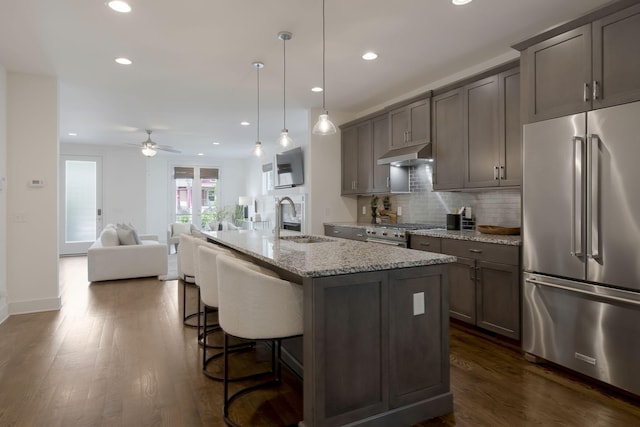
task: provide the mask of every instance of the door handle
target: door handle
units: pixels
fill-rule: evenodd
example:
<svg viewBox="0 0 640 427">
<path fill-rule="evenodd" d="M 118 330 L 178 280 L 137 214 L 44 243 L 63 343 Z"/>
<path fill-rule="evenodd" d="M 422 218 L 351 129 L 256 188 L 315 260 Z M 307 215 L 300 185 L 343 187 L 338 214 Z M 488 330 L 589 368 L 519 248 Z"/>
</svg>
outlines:
<svg viewBox="0 0 640 427">
<path fill-rule="evenodd" d="M 584 216 L 583 190 L 584 188 L 584 173 L 583 169 L 584 161 L 584 138 L 576 135 L 573 139 L 573 154 L 574 156 L 572 177 L 573 181 L 571 211 L 571 250 L 570 255 L 580 257 L 584 255 L 583 251 L 584 245 L 582 234 L 583 227 L 582 220 Z"/>
<path fill-rule="evenodd" d="M 588 102 L 589 100 L 589 84 L 585 82 L 583 88 L 583 100 L 584 102 Z"/>
<path fill-rule="evenodd" d="M 102 214 L 102 210 L 103 209 L 99 208 L 97 210 L 97 216 L 101 216 Z"/>
<path fill-rule="evenodd" d="M 590 232 L 589 246 L 587 256 L 597 260 L 600 259 L 600 251 L 599 232 L 600 228 L 599 213 L 599 143 L 600 139 L 597 135 L 592 134 L 589 139 L 588 159 L 590 174 L 589 190 L 590 198 L 588 202 L 588 208 Z"/>
</svg>

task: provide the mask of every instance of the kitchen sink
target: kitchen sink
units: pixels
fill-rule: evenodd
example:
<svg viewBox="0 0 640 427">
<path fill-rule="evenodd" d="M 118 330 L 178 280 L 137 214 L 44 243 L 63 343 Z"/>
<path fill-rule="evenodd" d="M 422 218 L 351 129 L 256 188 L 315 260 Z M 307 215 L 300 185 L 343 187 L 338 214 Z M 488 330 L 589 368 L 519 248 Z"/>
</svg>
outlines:
<svg viewBox="0 0 640 427">
<path fill-rule="evenodd" d="M 329 242 L 336 241 L 332 239 L 319 236 L 300 235 L 298 236 L 286 236 L 280 237 L 280 239 L 297 243 L 316 243 Z"/>
</svg>

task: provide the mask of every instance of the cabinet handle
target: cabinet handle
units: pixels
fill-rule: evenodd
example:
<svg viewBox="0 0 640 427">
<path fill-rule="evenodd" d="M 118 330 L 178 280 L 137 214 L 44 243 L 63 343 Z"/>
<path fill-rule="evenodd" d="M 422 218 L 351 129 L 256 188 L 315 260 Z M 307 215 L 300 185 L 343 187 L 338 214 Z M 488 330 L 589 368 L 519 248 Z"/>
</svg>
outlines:
<svg viewBox="0 0 640 427">
<path fill-rule="evenodd" d="M 477 249 L 469 249 L 469 252 L 479 254 L 480 254 L 484 251 Z"/>
<path fill-rule="evenodd" d="M 411 131 L 407 131 L 407 142 L 411 142 L 412 138 L 411 133 Z"/>
<path fill-rule="evenodd" d="M 364 237 L 364 235 L 362 234 L 356 234 L 357 237 Z"/>
<path fill-rule="evenodd" d="M 428 247 L 432 245 L 431 244 L 427 242 L 422 242 L 421 241 L 420 246 Z"/>
<path fill-rule="evenodd" d="M 593 88 L 592 89 L 592 98 L 593 100 L 597 100 L 599 98 L 599 94 L 598 81 L 594 80 L 592 83 Z"/>
<path fill-rule="evenodd" d="M 583 100 L 584 102 L 588 102 L 589 100 L 589 85 L 588 83 L 584 83 L 583 90 Z"/>
<path fill-rule="evenodd" d="M 390 186 L 390 178 L 388 175 L 386 178 L 386 187 L 389 188 Z"/>
<path fill-rule="evenodd" d="M 469 268 L 469 277 L 471 281 L 475 281 L 475 268 L 471 266 Z"/>
<path fill-rule="evenodd" d="M 504 166 L 500 166 L 500 179 L 502 180 L 506 179 L 505 176 L 505 168 Z"/>
<path fill-rule="evenodd" d="M 334 230 L 334 234 L 340 234 L 341 232 L 342 231 Z"/>
<path fill-rule="evenodd" d="M 493 177 L 494 175 L 494 180 L 498 180 L 499 178 L 499 168 L 498 166 L 494 166 Z"/>
<path fill-rule="evenodd" d="M 408 139 L 408 132 L 406 131 L 405 130 L 403 134 L 404 136 L 403 142 L 406 143 L 407 143 Z"/>
</svg>

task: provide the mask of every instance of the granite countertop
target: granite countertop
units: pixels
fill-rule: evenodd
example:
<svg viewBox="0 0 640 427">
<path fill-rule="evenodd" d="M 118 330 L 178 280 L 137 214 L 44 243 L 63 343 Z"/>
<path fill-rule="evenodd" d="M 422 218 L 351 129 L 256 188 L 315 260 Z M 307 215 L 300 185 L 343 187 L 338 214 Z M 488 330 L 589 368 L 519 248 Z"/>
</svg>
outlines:
<svg viewBox="0 0 640 427">
<path fill-rule="evenodd" d="M 521 246 L 522 242 L 522 237 L 519 235 L 506 235 L 484 234 L 474 230 L 411 230 L 410 234 L 451 239 L 473 241 L 498 244 L 517 246 Z"/>
<path fill-rule="evenodd" d="M 270 231 L 254 230 L 235 230 L 230 231 L 204 232 L 209 240 L 222 244 L 302 277 L 320 277 L 421 266 L 444 264 L 456 261 L 454 256 L 411 250 L 404 248 L 323 236 L 308 236 L 293 232 L 282 232 L 281 236 L 286 238 L 303 237 L 313 237 L 322 241 L 314 243 L 300 243 L 283 239 L 274 243 L 274 236 Z"/>
</svg>

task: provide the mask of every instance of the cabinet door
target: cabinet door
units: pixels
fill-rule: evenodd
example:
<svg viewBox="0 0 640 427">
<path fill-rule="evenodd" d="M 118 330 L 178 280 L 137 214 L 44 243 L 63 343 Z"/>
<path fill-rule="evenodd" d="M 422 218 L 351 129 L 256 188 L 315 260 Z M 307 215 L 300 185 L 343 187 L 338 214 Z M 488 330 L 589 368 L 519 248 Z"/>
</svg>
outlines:
<svg viewBox="0 0 640 427">
<path fill-rule="evenodd" d="M 593 22 L 593 79 L 596 86 L 593 104 L 594 108 L 600 108 L 640 100 L 640 49 L 637 44 L 640 39 L 640 5 L 636 5 L 597 21 Z"/>
<path fill-rule="evenodd" d="M 520 186 L 522 181 L 522 125 L 520 111 L 520 75 L 519 68 L 500 73 L 499 77 L 500 97 L 499 103 L 500 113 L 500 168 L 499 172 L 500 182 L 500 186 Z"/>
<path fill-rule="evenodd" d="M 434 162 L 433 169 L 433 190 L 461 189 L 463 185 L 464 169 L 463 154 L 464 156 L 462 125 L 462 88 L 444 93 L 433 98 L 434 113 L 433 151 Z"/>
<path fill-rule="evenodd" d="M 470 84 L 464 87 L 463 92 L 463 114 L 465 174 L 464 187 L 490 187 L 499 185 L 499 169 L 500 165 L 499 158 L 499 110 L 498 106 L 499 94 L 499 80 L 497 74 Z"/>
<path fill-rule="evenodd" d="M 389 149 L 401 148 L 406 146 L 410 124 L 410 116 L 409 111 L 404 107 L 389 112 Z"/>
<path fill-rule="evenodd" d="M 373 178 L 373 186 L 370 192 L 379 193 L 384 193 L 389 191 L 390 179 L 390 168 L 389 164 L 379 165 L 377 163 L 377 159 L 381 157 L 388 149 L 389 145 L 389 119 L 387 115 L 372 120 L 373 146 L 373 158 L 372 162 Z"/>
<path fill-rule="evenodd" d="M 341 194 L 355 194 L 356 192 L 357 171 L 358 157 L 358 134 L 357 127 L 353 126 L 342 130 L 341 135 L 342 163 L 342 189 Z"/>
<path fill-rule="evenodd" d="M 532 122 L 586 111 L 591 108 L 591 23 L 539 43 L 528 48 L 525 59 L 527 74 L 526 90 L 528 106 L 527 121 Z"/>
<path fill-rule="evenodd" d="M 407 107 L 409 111 L 410 121 L 410 125 L 407 143 L 407 145 L 415 145 L 424 144 L 430 142 L 430 99 L 419 101 L 411 104 Z"/>
<path fill-rule="evenodd" d="M 356 193 L 360 194 L 369 192 L 372 186 L 373 176 L 373 158 L 372 141 L 371 122 L 367 122 L 357 126 L 358 137 L 357 152 L 357 168 L 356 189 Z"/>
<path fill-rule="evenodd" d="M 476 296 L 475 273 L 475 260 L 469 258 L 457 257 L 457 262 L 448 264 L 450 299 L 450 316 L 459 320 L 472 324 L 476 324 Z"/>
<path fill-rule="evenodd" d="M 514 339 L 520 339 L 520 299 L 519 270 L 517 266 L 481 261 L 477 261 L 477 287 L 476 291 L 477 305 L 476 309 L 477 317 L 476 324 L 480 327 Z"/>
</svg>

